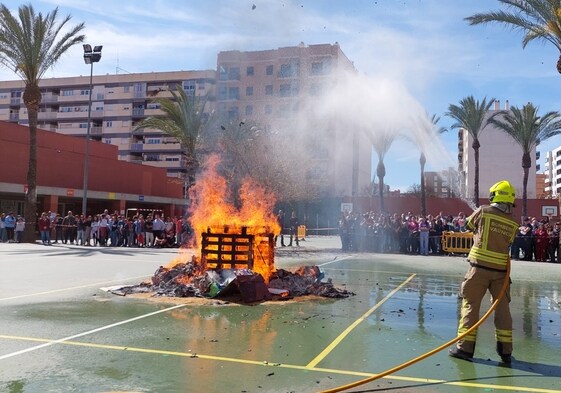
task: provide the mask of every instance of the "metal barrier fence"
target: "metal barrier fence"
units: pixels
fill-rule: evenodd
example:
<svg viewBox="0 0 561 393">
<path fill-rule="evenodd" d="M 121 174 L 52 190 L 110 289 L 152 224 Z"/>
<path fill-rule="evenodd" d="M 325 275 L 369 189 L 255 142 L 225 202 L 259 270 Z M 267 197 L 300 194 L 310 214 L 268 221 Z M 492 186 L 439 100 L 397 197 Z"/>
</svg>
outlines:
<svg viewBox="0 0 561 393">
<path fill-rule="evenodd" d="M 453 253 L 460 253 L 467 254 L 470 250 L 473 243 L 473 232 L 453 232 L 445 231 L 442 235 L 442 250 L 446 252 Z"/>
</svg>

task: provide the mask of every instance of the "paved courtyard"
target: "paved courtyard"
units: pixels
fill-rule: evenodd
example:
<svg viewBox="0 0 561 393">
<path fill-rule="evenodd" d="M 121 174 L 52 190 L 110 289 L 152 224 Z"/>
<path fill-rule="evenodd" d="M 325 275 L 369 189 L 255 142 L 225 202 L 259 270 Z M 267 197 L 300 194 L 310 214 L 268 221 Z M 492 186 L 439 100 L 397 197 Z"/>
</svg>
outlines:
<svg viewBox="0 0 561 393">
<path fill-rule="evenodd" d="M 58 245 L 0 244 L 0 392 L 272 392 L 319 392 L 366 378 L 416 357 L 455 337 L 459 306 L 456 294 L 467 265 L 461 257 L 342 253 L 337 237 L 308 237 L 300 246 L 277 249 L 276 266 L 287 269 L 316 264 L 339 287 L 354 292 L 355 296 L 343 299 L 303 298 L 287 301 L 242 305 L 215 299 L 183 299 L 112 295 L 99 288 L 123 284 L 135 284 L 150 277 L 159 266 L 167 264 L 177 257 L 178 249 L 91 248 Z M 515 360 L 510 368 L 500 367 L 494 349 L 494 327 L 490 319 L 479 329 L 475 362 L 467 362 L 450 358 L 442 352 L 387 377 L 349 390 L 355 392 L 393 391 L 398 392 L 475 392 L 480 391 L 561 392 L 561 312 L 559 308 L 561 288 L 561 265 L 513 261 L 511 308 L 514 316 Z"/>
</svg>

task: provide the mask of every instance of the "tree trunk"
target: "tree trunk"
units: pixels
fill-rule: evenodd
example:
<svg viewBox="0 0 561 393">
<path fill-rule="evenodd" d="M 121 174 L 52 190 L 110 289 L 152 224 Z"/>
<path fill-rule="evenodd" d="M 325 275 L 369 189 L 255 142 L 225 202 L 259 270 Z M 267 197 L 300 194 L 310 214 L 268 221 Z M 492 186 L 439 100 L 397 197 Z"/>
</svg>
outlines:
<svg viewBox="0 0 561 393">
<path fill-rule="evenodd" d="M 529 173 L 529 169 L 531 166 L 531 157 L 529 152 L 524 152 L 522 157 L 523 177 L 523 184 L 522 207 L 522 216 L 525 217 L 527 216 L 527 186 Z"/>
<path fill-rule="evenodd" d="M 474 150 L 474 159 L 475 163 L 474 168 L 474 192 L 473 201 L 476 208 L 479 207 L 479 149 L 480 145 L 479 141 L 476 137 L 473 142 L 472 146 Z"/>
<path fill-rule="evenodd" d="M 377 168 L 377 175 L 379 179 L 379 185 L 380 207 L 380 212 L 384 213 L 385 212 L 384 201 L 384 197 L 383 193 L 384 189 L 384 184 L 383 180 L 385 176 L 385 168 L 384 164 L 382 160 L 381 159 L 378 163 Z"/>
<path fill-rule="evenodd" d="M 24 217 L 26 223 L 24 233 L 24 242 L 29 243 L 35 243 L 37 238 L 36 236 L 37 218 L 37 136 L 38 114 L 39 106 L 41 99 L 41 95 L 39 86 L 27 85 L 24 91 L 23 98 L 25 104 L 28 112 L 29 126 L 29 156 L 27 178 L 27 192 L 25 196 L 24 211 Z"/>
<path fill-rule="evenodd" d="M 420 185 L 421 189 L 421 215 L 426 216 L 426 192 L 425 187 L 424 170 L 426 162 L 426 158 L 424 154 L 425 153 L 421 153 L 420 161 L 421 169 Z"/>
</svg>

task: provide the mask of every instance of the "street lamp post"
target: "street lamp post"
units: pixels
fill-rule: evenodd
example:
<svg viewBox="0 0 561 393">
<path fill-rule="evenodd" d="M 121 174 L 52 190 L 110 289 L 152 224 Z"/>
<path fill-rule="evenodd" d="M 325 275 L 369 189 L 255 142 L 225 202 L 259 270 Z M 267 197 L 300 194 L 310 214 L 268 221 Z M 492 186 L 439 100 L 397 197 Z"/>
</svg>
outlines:
<svg viewBox="0 0 561 393">
<path fill-rule="evenodd" d="M 88 178 L 89 160 L 89 144 L 91 125 L 91 111 L 92 101 L 93 79 L 93 66 L 95 62 L 99 62 L 101 58 L 101 54 L 102 46 L 95 46 L 92 51 L 91 45 L 85 43 L 83 46 L 84 51 L 84 55 L 83 55 L 85 63 L 91 65 L 90 76 L 89 101 L 88 108 L 88 115 L 84 162 L 83 189 L 82 214 L 86 215 L 87 203 Z"/>
</svg>

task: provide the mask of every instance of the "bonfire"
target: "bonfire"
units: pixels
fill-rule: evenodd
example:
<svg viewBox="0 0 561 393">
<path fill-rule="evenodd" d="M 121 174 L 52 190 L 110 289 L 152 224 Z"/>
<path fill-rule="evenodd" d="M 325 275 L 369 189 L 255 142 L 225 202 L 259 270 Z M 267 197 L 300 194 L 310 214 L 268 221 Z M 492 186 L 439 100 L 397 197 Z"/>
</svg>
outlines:
<svg viewBox="0 0 561 393">
<path fill-rule="evenodd" d="M 227 182 L 216 170 L 218 159 L 212 158 L 197 183 L 190 190 L 191 206 L 189 210 L 190 220 L 195 233 L 196 245 L 200 245 L 200 256 L 181 250 L 176 258 L 166 266 L 160 266 L 149 281 L 136 286 L 113 289 L 113 293 L 124 295 L 131 293 L 148 292 L 158 296 L 188 297 L 193 296 L 220 297 L 239 296 L 243 302 L 252 302 L 275 299 L 287 299 L 295 296 L 316 295 L 327 297 L 348 297 L 353 293 L 335 288 L 330 280 L 322 282 L 323 274 L 317 266 L 304 266 L 292 272 L 276 268 L 274 262 L 275 237 L 280 234 L 281 229 L 273 212 L 276 201 L 274 194 L 269 192 L 251 179 L 244 180 L 240 192 L 241 207 L 237 208 L 228 201 Z"/>
</svg>

